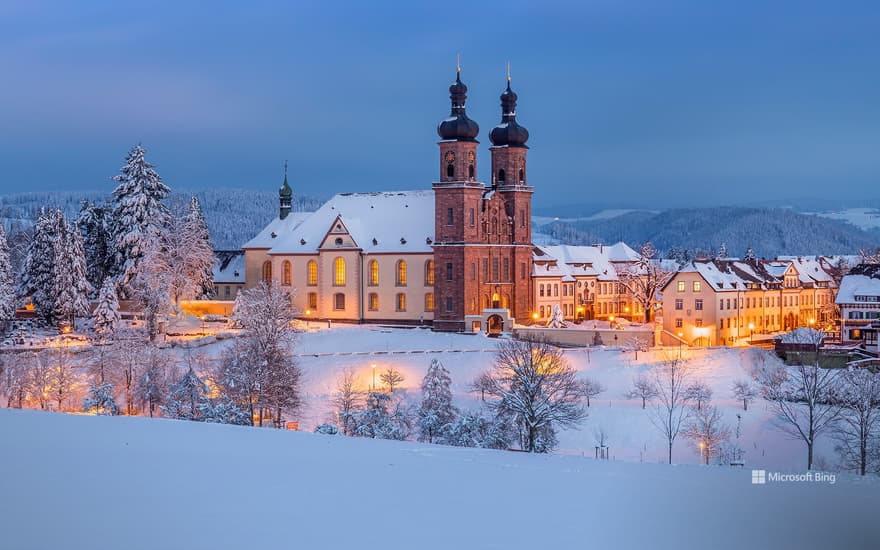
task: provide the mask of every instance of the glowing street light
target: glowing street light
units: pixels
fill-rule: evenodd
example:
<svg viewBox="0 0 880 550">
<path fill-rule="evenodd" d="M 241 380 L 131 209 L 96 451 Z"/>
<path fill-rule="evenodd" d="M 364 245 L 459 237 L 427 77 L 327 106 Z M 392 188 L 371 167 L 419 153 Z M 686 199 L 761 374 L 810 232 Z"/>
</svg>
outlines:
<svg viewBox="0 0 880 550">
<path fill-rule="evenodd" d="M 753 333 L 755 326 L 753 322 L 748 323 L 748 327 L 750 331 L 750 341 L 749 339 L 750 346 L 753 342 Z"/>
<path fill-rule="evenodd" d="M 372 391 L 375 391 L 375 387 L 376 365 L 374 362 L 371 366 L 372 368 Z"/>
</svg>

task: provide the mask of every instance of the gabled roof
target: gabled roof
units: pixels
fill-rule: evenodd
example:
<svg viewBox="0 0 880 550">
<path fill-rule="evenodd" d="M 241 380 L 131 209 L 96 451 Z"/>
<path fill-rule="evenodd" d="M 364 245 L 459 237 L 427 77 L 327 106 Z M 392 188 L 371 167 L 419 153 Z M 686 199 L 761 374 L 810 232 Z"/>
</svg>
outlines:
<svg viewBox="0 0 880 550">
<path fill-rule="evenodd" d="M 607 281 L 618 281 L 616 263 L 625 263 L 629 264 L 638 260 L 640 256 L 623 242 L 610 246 L 577 246 L 569 245 L 535 246 L 533 258 L 536 263 L 533 272 L 534 276 L 551 276 L 555 273 L 563 276 L 563 280 L 570 281 L 577 277 L 595 276 L 598 280 Z M 551 272 L 550 266 L 542 266 L 538 264 L 550 262 L 556 271 Z"/>
<path fill-rule="evenodd" d="M 413 191 L 337 194 L 317 210 L 298 223 L 285 225 L 275 220 L 244 248 L 260 248 L 262 244 L 269 243 L 269 254 L 317 253 L 319 246 L 338 219 L 344 224 L 350 236 L 364 253 L 406 252 L 411 253 L 431 253 L 434 236 L 434 193 L 430 190 Z M 276 233 L 276 238 L 267 237 L 270 231 Z"/>
<path fill-rule="evenodd" d="M 277 244 L 282 236 L 290 233 L 310 216 L 313 213 L 307 212 L 291 212 L 284 220 L 277 217 L 273 220 L 259 233 L 252 239 L 243 245 L 242 249 L 270 249 Z"/>
<path fill-rule="evenodd" d="M 216 262 L 213 267 L 213 279 L 214 283 L 226 284 L 239 283 L 243 284 L 245 281 L 245 258 L 243 250 L 215 250 Z"/>
<path fill-rule="evenodd" d="M 848 304 L 857 303 L 855 296 L 865 296 L 880 297 L 880 264 L 862 264 L 855 267 L 842 279 L 835 303 L 840 304 Z"/>
</svg>

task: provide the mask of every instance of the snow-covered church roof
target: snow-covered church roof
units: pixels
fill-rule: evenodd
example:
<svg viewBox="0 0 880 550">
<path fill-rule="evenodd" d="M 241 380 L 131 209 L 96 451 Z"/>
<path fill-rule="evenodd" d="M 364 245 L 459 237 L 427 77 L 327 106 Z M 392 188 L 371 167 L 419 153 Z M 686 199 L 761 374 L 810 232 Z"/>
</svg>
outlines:
<svg viewBox="0 0 880 550">
<path fill-rule="evenodd" d="M 215 250 L 216 262 L 213 267 L 213 280 L 215 284 L 224 284 L 245 283 L 245 258 L 243 250 Z"/>
<path fill-rule="evenodd" d="M 284 221 L 276 218 L 256 237 L 242 247 L 269 249 L 269 254 L 283 254 L 316 253 L 327 235 L 339 220 L 357 247 L 368 253 L 406 252 L 411 253 L 431 253 L 434 236 L 434 193 L 430 190 L 337 194 L 313 213 L 291 213 Z"/>
</svg>

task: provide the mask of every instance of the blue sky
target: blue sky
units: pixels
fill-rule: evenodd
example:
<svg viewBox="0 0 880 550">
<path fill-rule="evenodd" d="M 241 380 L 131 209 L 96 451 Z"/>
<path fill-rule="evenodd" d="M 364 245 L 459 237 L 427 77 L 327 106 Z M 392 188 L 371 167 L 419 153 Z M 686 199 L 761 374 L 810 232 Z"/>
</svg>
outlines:
<svg viewBox="0 0 880 550">
<path fill-rule="evenodd" d="M 488 180 L 488 132 L 498 121 L 507 60 L 519 98 L 518 118 L 530 131 L 530 176 L 539 206 L 580 202 L 591 204 L 685 206 L 849 193 L 880 197 L 880 31 L 880 2 L 747 1 L 429 2 L 53 2 L 1 0 L 0 15 L 0 191 L 108 189 L 129 147 L 141 140 L 169 186 L 277 189 L 288 158 L 294 192 L 325 197 L 333 192 L 428 188 L 438 173 L 436 124 L 449 113 L 448 85 L 454 78 L 456 52 L 462 55 L 462 77 L 469 87 L 468 112 L 481 126 L 480 177 Z"/>
</svg>

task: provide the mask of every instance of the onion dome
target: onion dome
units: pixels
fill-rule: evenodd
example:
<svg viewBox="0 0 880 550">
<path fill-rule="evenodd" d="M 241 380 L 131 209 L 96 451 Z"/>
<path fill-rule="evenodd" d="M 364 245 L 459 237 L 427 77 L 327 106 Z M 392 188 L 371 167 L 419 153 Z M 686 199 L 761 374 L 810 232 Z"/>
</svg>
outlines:
<svg viewBox="0 0 880 550">
<path fill-rule="evenodd" d="M 500 95 L 502 110 L 502 119 L 501 123 L 492 129 L 489 136 L 493 146 L 501 147 L 505 146 L 510 147 L 518 147 L 527 148 L 526 143 L 529 137 L 528 130 L 516 121 L 516 105 L 518 97 L 516 93 L 511 90 L 509 77 L 505 91 Z"/>
<path fill-rule="evenodd" d="M 438 134 L 442 140 L 455 141 L 474 141 L 479 132 L 479 128 L 478 124 L 467 116 L 465 107 L 467 90 L 467 86 L 460 80 L 460 71 L 458 71 L 455 82 L 450 87 L 451 111 L 450 116 L 442 121 L 438 126 L 437 130 Z"/>
</svg>

